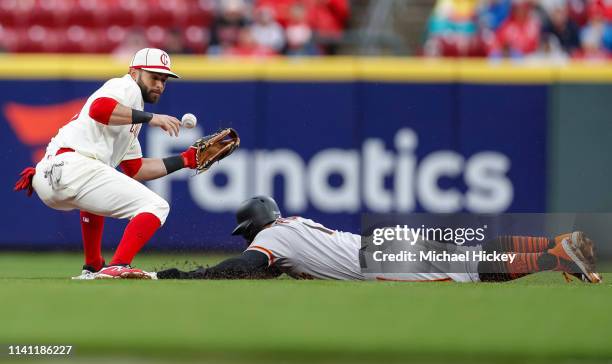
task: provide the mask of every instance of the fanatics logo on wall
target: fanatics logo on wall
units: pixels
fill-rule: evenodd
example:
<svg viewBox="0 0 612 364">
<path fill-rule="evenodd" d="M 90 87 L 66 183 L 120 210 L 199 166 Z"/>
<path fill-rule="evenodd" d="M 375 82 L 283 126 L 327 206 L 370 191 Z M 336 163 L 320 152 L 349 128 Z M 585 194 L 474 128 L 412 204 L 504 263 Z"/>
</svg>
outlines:
<svg viewBox="0 0 612 364">
<path fill-rule="evenodd" d="M 13 102 L 8 102 L 3 105 L 2 110 L 4 117 L 8 122 L 14 132 L 16 137 L 25 145 L 31 148 L 32 162 L 36 163 L 44 156 L 46 145 L 51 137 L 55 135 L 60 128 L 76 117 L 86 101 L 85 97 L 66 101 L 66 102 L 42 105 L 35 105 Z"/>
</svg>

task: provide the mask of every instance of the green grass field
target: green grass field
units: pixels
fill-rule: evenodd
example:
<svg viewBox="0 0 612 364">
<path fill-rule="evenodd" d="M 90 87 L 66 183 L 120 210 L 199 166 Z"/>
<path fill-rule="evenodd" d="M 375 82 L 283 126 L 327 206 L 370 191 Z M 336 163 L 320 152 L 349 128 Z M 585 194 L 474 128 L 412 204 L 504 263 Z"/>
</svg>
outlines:
<svg viewBox="0 0 612 364">
<path fill-rule="evenodd" d="M 205 362 L 209 363 L 286 362 L 315 363 L 367 363 L 424 362 L 429 363 L 518 362 L 612 362 L 612 285 L 607 282 L 598 286 L 579 283 L 566 284 L 559 274 L 540 274 L 510 283 L 492 284 L 297 281 L 289 279 L 262 281 L 72 281 L 67 278 L 79 272 L 81 254 L 25 253 L 2 253 L 0 258 L 0 361 L 13 362 L 22 360 L 7 355 L 7 344 L 63 344 L 75 346 L 74 356 L 53 362 Z M 222 257 L 143 254 L 133 263 L 144 269 L 170 265 L 189 266 L 189 262 L 212 263 Z"/>
</svg>

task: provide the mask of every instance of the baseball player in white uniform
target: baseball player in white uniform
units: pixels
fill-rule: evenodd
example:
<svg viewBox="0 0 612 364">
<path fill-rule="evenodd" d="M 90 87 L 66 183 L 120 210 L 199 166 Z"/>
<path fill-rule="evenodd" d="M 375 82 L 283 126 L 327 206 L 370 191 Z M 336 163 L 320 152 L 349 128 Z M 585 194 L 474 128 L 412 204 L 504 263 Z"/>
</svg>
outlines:
<svg viewBox="0 0 612 364">
<path fill-rule="evenodd" d="M 89 97 L 80 112 L 51 139 L 43 159 L 34 167 L 26 168 L 15 189 L 27 189 L 29 196 L 35 190 L 40 199 L 51 208 L 64 211 L 80 209 L 85 262 L 80 279 L 105 278 L 148 278 L 147 272 L 130 267 L 133 258 L 165 221 L 169 211 L 169 203 L 139 182 L 158 178 L 183 168 L 195 168 L 195 153 L 192 147 L 179 155 L 161 159 L 143 157 L 138 137 L 142 124 L 161 128 L 171 136 L 178 136 L 180 121 L 172 116 L 144 112 L 144 103 L 157 103 L 165 90 L 168 78 L 179 78 L 171 69 L 171 61 L 167 53 L 159 49 L 145 48 L 135 54 L 129 67 L 129 73 L 122 77 L 109 80 Z M 108 267 L 101 253 L 101 245 L 104 217 L 130 220 Z M 115 167 L 121 167 L 123 173 L 119 172 Z"/>
<path fill-rule="evenodd" d="M 514 279 L 543 270 L 558 270 L 577 277 L 585 281 L 596 283 L 602 279 L 594 271 L 594 259 L 591 241 L 582 233 L 565 234 L 554 239 L 510 236 L 494 239 L 488 248 L 511 251 L 518 250 L 531 251 L 517 253 L 517 263 L 512 265 L 466 264 L 447 272 L 435 263 L 419 262 L 406 262 L 400 271 L 366 270 L 367 262 L 363 254 L 362 237 L 355 234 L 330 229 L 312 220 L 300 217 L 282 218 L 276 202 L 269 196 L 257 196 L 243 202 L 236 214 L 238 225 L 231 235 L 242 235 L 249 245 L 241 255 L 224 261 L 215 266 L 206 268 L 201 267 L 188 273 L 175 268 L 157 272 L 156 279 L 240 279 L 273 278 L 285 273 L 295 279 L 362 280 L 422 282 L 454 281 L 459 282 L 504 281 Z M 434 246 L 438 249 L 456 250 L 457 245 L 434 242 L 422 242 L 429 247 Z"/>
</svg>

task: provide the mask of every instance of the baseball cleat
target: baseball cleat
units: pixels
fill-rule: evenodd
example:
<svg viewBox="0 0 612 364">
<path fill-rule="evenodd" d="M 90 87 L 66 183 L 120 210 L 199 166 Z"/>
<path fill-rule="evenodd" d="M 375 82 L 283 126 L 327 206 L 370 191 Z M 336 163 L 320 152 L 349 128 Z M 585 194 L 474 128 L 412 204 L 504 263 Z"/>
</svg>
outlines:
<svg viewBox="0 0 612 364">
<path fill-rule="evenodd" d="M 95 279 L 96 272 L 94 268 L 88 265 L 84 265 L 81 273 L 79 276 L 75 276 L 70 279 L 74 280 L 90 280 Z"/>
<path fill-rule="evenodd" d="M 595 263 L 595 256 L 594 245 L 591 239 L 588 238 L 584 232 L 577 231 L 570 234 L 566 234 L 563 238 L 554 248 L 549 250 L 549 253 L 558 257 L 560 262 L 559 267 L 563 272 L 564 277 L 567 281 L 571 281 L 570 275 L 575 277 L 585 282 L 592 283 L 600 283 L 602 279 L 600 274 L 596 272 Z"/>
<path fill-rule="evenodd" d="M 104 268 L 95 274 L 95 279 L 116 279 L 120 278 L 127 279 L 151 279 L 153 278 L 151 274 L 142 270 L 133 268 L 128 265 L 117 265 Z"/>
</svg>

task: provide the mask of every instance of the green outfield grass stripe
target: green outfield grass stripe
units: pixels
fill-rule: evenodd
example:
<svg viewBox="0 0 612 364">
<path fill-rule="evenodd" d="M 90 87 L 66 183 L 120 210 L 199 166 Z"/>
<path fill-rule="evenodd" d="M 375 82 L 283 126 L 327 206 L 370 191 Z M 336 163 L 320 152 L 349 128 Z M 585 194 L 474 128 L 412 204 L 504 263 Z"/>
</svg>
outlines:
<svg viewBox="0 0 612 364">
<path fill-rule="evenodd" d="M 216 363 L 271 362 L 337 363 L 424 362 L 430 363 L 515 362 L 544 362 L 557 363 L 581 361 L 601 362 L 612 359 L 610 340 L 612 316 L 608 314 L 612 293 L 612 284 L 590 285 L 575 282 L 567 285 L 558 273 L 541 273 L 505 284 L 436 284 L 380 282 L 299 281 L 288 279 L 257 281 L 70 281 L 69 276 L 79 273 L 82 258 L 81 254 L 27 253 L 4 253 L 0 253 L 0 344 L 45 344 L 52 343 L 73 345 L 80 358 L 157 358 L 163 361 L 210 359 Z M 177 265 L 187 268 L 200 264 L 212 264 L 224 257 L 201 255 L 169 255 L 144 253 L 138 256 L 133 265 L 147 269 Z"/>
<path fill-rule="evenodd" d="M 359 80 L 377 82 L 414 82 L 433 83 L 444 82 L 527 84 L 547 84 L 555 82 L 574 83 L 612 83 L 612 64 L 571 63 L 567 65 L 555 66 L 528 63 L 519 64 L 508 61 L 493 62 L 486 60 L 450 60 L 390 57 L 386 58 L 351 57 L 305 58 L 276 58 L 264 60 L 177 55 L 173 57 L 173 69 L 186 80 L 219 80 L 236 81 L 247 80 L 292 81 L 352 81 Z M 13 54 L 2 54 L 0 58 L 0 79 L 56 79 L 99 80 L 117 76 L 126 72 L 129 59 L 95 55 Z"/>
</svg>

